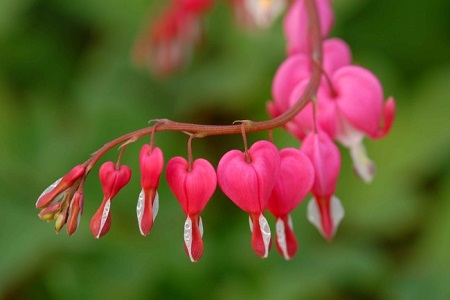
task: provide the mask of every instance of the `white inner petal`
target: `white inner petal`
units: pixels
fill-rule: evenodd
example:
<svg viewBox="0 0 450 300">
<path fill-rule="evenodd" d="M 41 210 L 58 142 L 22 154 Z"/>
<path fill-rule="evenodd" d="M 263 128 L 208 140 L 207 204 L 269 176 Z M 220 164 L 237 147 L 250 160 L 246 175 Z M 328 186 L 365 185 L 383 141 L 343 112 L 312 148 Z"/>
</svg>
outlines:
<svg viewBox="0 0 450 300">
<path fill-rule="evenodd" d="M 142 189 L 139 195 L 137 204 L 136 208 L 138 223 L 139 229 L 142 235 L 145 235 L 141 227 L 141 223 L 144 211 L 145 206 L 144 195 L 144 190 Z"/>
<path fill-rule="evenodd" d="M 331 213 L 333 221 L 333 226 L 334 230 L 333 235 L 336 233 L 337 229 L 345 214 L 344 208 L 343 207 L 340 201 L 337 197 L 333 195 L 331 199 Z"/>
<path fill-rule="evenodd" d="M 184 240 L 186 247 L 188 251 L 189 257 L 193 263 L 194 261 L 191 251 L 192 243 L 192 221 L 189 216 L 188 216 L 185 222 L 184 229 Z"/>
<path fill-rule="evenodd" d="M 250 215 L 249 217 L 249 221 L 250 231 L 253 232 L 253 223 Z"/>
<path fill-rule="evenodd" d="M 289 259 L 290 258 L 288 254 L 287 247 L 286 237 L 285 232 L 285 225 L 282 219 L 280 218 L 278 218 L 276 222 L 276 234 L 278 246 L 281 248 L 283 255 L 285 259 Z"/>
<path fill-rule="evenodd" d="M 103 228 L 107 220 L 109 214 L 111 202 L 109 198 L 105 204 L 102 214 L 101 223 L 99 230 L 96 237 L 99 238 Z"/>
<path fill-rule="evenodd" d="M 375 172 L 375 166 L 373 162 L 368 158 L 366 150 L 362 142 L 361 142 L 354 145 L 350 146 L 350 153 L 353 163 L 354 168 L 359 177 L 365 181 L 366 183 L 370 183 L 373 179 Z"/>
<path fill-rule="evenodd" d="M 159 195 L 157 191 L 156 191 L 154 200 L 152 208 L 153 217 L 153 221 L 154 221 L 158 213 L 159 209 Z"/>
<path fill-rule="evenodd" d="M 199 230 L 202 237 L 203 237 L 203 232 L 204 228 L 203 230 L 203 224 L 202 219 L 199 215 Z"/>
<path fill-rule="evenodd" d="M 307 217 L 308 219 L 319 231 L 323 235 L 321 223 L 321 218 L 317 204 L 314 198 L 314 197 L 310 199 L 310 200 L 307 207 Z"/>
<path fill-rule="evenodd" d="M 259 219 L 259 223 L 262 235 L 265 248 L 265 253 L 264 257 L 265 259 L 268 255 L 268 253 L 270 242 L 271 234 L 269 225 L 265 217 L 261 214 L 260 213 Z"/>
</svg>

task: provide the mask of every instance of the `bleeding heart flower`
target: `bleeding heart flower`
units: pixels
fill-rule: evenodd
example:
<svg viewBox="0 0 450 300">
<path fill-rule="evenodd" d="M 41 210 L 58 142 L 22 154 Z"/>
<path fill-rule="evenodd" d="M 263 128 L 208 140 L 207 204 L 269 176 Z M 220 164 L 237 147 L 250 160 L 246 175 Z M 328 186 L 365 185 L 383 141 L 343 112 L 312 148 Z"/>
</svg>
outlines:
<svg viewBox="0 0 450 300">
<path fill-rule="evenodd" d="M 174 157 L 168 163 L 166 169 L 166 177 L 168 184 L 181 206 L 187 217 L 184 228 L 184 238 L 185 250 L 192 262 L 198 261 L 203 253 L 204 247 L 202 239 L 203 231 L 203 226 L 200 214 L 212 196 L 216 188 L 217 182 L 216 172 L 211 164 L 207 160 L 201 159 L 196 159 L 192 164 L 191 168 L 186 160 L 181 157 Z"/>
<path fill-rule="evenodd" d="M 303 0 L 296 0 L 294 4 L 291 6 L 284 20 L 284 30 L 287 40 L 287 48 L 288 56 L 297 53 L 308 53 L 311 51 L 311 47 L 310 43 L 308 13 Z M 334 16 L 330 0 L 316 0 L 316 4 L 320 20 L 322 35 L 325 39 L 332 27 L 334 22 Z"/>
<path fill-rule="evenodd" d="M 340 168 L 341 161 L 339 150 L 325 132 L 311 133 L 307 135 L 302 144 L 301 150 L 310 160 L 314 168 L 315 179 L 311 191 L 314 197 L 308 204 L 308 219 L 318 228 L 321 233 L 327 240 L 331 240 L 336 232 L 338 226 L 344 215 L 344 210 L 338 198 L 334 195 Z"/>
<path fill-rule="evenodd" d="M 146 144 L 142 147 L 140 154 L 140 160 L 141 182 L 142 189 L 138 199 L 137 207 L 136 209 L 139 228 L 142 235 L 146 236 L 150 231 L 159 209 L 159 196 L 157 191 L 159 184 L 160 176 L 162 172 L 164 161 L 163 153 L 160 148 L 156 147 L 152 148 L 150 145 Z"/>
<path fill-rule="evenodd" d="M 279 175 L 268 202 L 267 208 L 276 218 L 276 246 L 279 253 L 287 260 L 293 258 L 297 251 L 298 245 L 293 230 L 292 221 L 289 214 L 297 207 L 306 195 L 310 192 L 314 179 L 314 169 L 308 157 L 298 149 L 290 148 L 285 148 L 280 151 L 280 156 L 281 162 Z"/>
<path fill-rule="evenodd" d="M 104 195 L 101 205 L 91 220 L 90 225 L 91 232 L 95 238 L 99 238 L 106 234 L 110 230 L 111 222 L 110 209 L 112 200 L 116 195 L 129 181 L 131 177 L 131 169 L 127 166 L 123 165 L 118 167 L 112 162 L 109 161 L 104 163 L 100 168 L 99 172 L 99 176 Z"/>
<path fill-rule="evenodd" d="M 279 173 L 280 167 L 280 158 L 278 149 L 271 143 L 267 141 L 258 141 L 248 150 L 247 154 L 237 150 L 232 150 L 226 153 L 221 159 L 219 163 L 217 172 L 219 185 L 224 193 L 240 208 L 250 214 L 250 218 L 252 233 L 252 245 L 255 252 L 263 258 L 267 257 L 270 244 L 270 229 L 263 214 Z"/>
</svg>

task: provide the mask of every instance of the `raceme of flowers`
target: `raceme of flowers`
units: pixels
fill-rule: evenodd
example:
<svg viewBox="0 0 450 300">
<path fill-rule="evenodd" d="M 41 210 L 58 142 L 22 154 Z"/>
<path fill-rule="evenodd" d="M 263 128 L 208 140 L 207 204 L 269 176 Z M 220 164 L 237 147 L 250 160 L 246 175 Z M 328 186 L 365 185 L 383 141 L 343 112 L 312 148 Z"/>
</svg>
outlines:
<svg viewBox="0 0 450 300">
<path fill-rule="evenodd" d="M 335 142 L 349 149 L 356 174 L 367 183 L 373 179 L 375 168 L 374 163 L 368 158 L 362 142 L 365 137 L 376 139 L 383 137 L 390 131 L 395 115 L 395 103 L 392 97 L 385 101 L 381 84 L 375 75 L 363 67 L 352 65 L 350 47 L 343 40 L 327 37 L 335 21 L 330 0 L 314 0 L 320 19 L 323 57 L 321 80 L 314 99 L 283 127 L 301 142 L 300 148 L 287 148 L 279 150 L 272 141 L 258 140 L 248 149 L 243 125 L 244 151 L 232 150 L 224 154 L 216 168 L 203 158 L 192 160 L 190 139 L 188 145 L 188 159 L 181 157 L 171 158 L 166 165 L 166 181 L 186 216 L 183 234 L 185 251 L 192 262 L 197 262 L 204 252 L 202 212 L 218 187 L 239 208 L 249 215 L 252 248 L 257 255 L 263 258 L 268 256 L 273 237 L 277 251 L 288 261 L 296 255 L 298 246 L 290 214 L 310 192 L 313 197 L 307 205 L 307 218 L 327 240 L 332 240 L 344 215 L 343 205 L 335 194 L 341 163 L 340 152 Z M 309 83 L 314 65 L 317 61 L 311 58 L 314 51 L 311 41 L 308 11 L 304 0 L 297 0 L 290 7 L 284 20 L 284 29 L 287 40 L 287 57 L 276 72 L 272 87 L 273 100 L 267 104 L 268 113 L 274 118 L 289 110 L 297 102 Z M 94 162 L 89 160 L 83 164 L 78 165 L 47 188 L 37 200 L 36 207 L 41 210 L 38 217 L 48 221 L 55 220 L 55 229 L 58 233 L 65 224 L 69 236 L 75 232 L 79 224 L 84 202 L 83 184 Z M 153 129 L 151 142 L 142 146 L 139 158 L 141 183 L 141 192 L 136 192 L 137 202 L 136 211 L 139 231 L 144 236 L 149 235 L 160 207 L 158 189 L 164 166 L 164 152 L 153 144 L 156 124 Z M 95 238 L 100 238 L 110 231 L 112 200 L 130 180 L 132 172 L 129 167 L 120 163 L 123 147 L 117 163 L 109 161 L 102 164 L 99 170 L 99 176 L 104 196 L 90 223 L 91 232 Z M 257 16 L 254 24 L 261 24 L 273 19 L 275 10 L 287 3 L 268 0 L 229 0 L 236 5 L 253 13 L 266 10 L 266 19 Z M 191 20 L 203 13 L 212 5 L 212 1 L 198 0 L 174 0 L 167 15 L 176 15 L 176 6 Z M 162 69 L 167 68 L 167 55 L 172 55 L 171 49 L 159 49 L 163 58 L 158 63 Z M 271 213 L 275 219 L 275 237 L 271 232 L 265 213 Z M 163 40 L 173 42 L 172 37 L 156 35 L 156 46 Z M 157 21 L 157 26 L 167 26 L 166 21 Z M 162 30 L 170 35 L 177 31 Z M 185 55 L 185 50 L 178 49 L 180 55 Z"/>
</svg>

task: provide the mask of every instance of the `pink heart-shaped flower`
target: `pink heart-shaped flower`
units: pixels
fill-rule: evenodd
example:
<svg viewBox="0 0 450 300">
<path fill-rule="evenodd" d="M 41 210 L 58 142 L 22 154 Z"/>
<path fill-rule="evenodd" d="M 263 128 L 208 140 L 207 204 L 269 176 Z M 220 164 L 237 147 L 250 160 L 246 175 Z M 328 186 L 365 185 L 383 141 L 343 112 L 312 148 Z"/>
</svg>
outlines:
<svg viewBox="0 0 450 300">
<path fill-rule="evenodd" d="M 280 170 L 280 158 L 278 149 L 271 143 L 267 141 L 258 141 L 248 150 L 249 162 L 246 161 L 245 154 L 238 150 L 232 150 L 226 153 L 221 159 L 218 165 L 217 173 L 219 186 L 226 195 L 239 207 L 243 210 L 249 213 L 258 214 L 264 210 Z"/>
</svg>

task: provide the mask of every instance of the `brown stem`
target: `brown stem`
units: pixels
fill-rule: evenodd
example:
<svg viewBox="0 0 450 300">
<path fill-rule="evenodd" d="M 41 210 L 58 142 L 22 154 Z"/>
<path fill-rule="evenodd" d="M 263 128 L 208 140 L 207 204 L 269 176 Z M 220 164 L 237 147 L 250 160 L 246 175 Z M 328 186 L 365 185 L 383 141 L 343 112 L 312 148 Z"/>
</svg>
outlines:
<svg viewBox="0 0 450 300">
<path fill-rule="evenodd" d="M 199 138 L 216 135 L 220 135 L 237 134 L 241 133 L 242 126 L 245 126 L 245 132 L 248 133 L 270 130 L 274 128 L 281 127 L 295 117 L 309 102 L 316 93 L 320 83 L 322 72 L 322 39 L 319 18 L 316 5 L 314 0 L 305 0 L 306 8 L 308 12 L 308 19 L 310 23 L 312 66 L 312 73 L 308 84 L 304 92 L 293 106 L 282 114 L 275 118 L 264 121 L 249 121 L 244 124 L 234 125 L 205 125 L 179 122 L 168 120 L 158 120 L 157 125 L 152 126 L 140 129 L 117 138 L 107 143 L 93 154 L 91 158 L 87 161 L 86 176 L 98 160 L 108 151 L 119 144 L 132 140 L 136 140 L 153 132 L 169 131 L 188 132 L 194 137 Z"/>
</svg>

